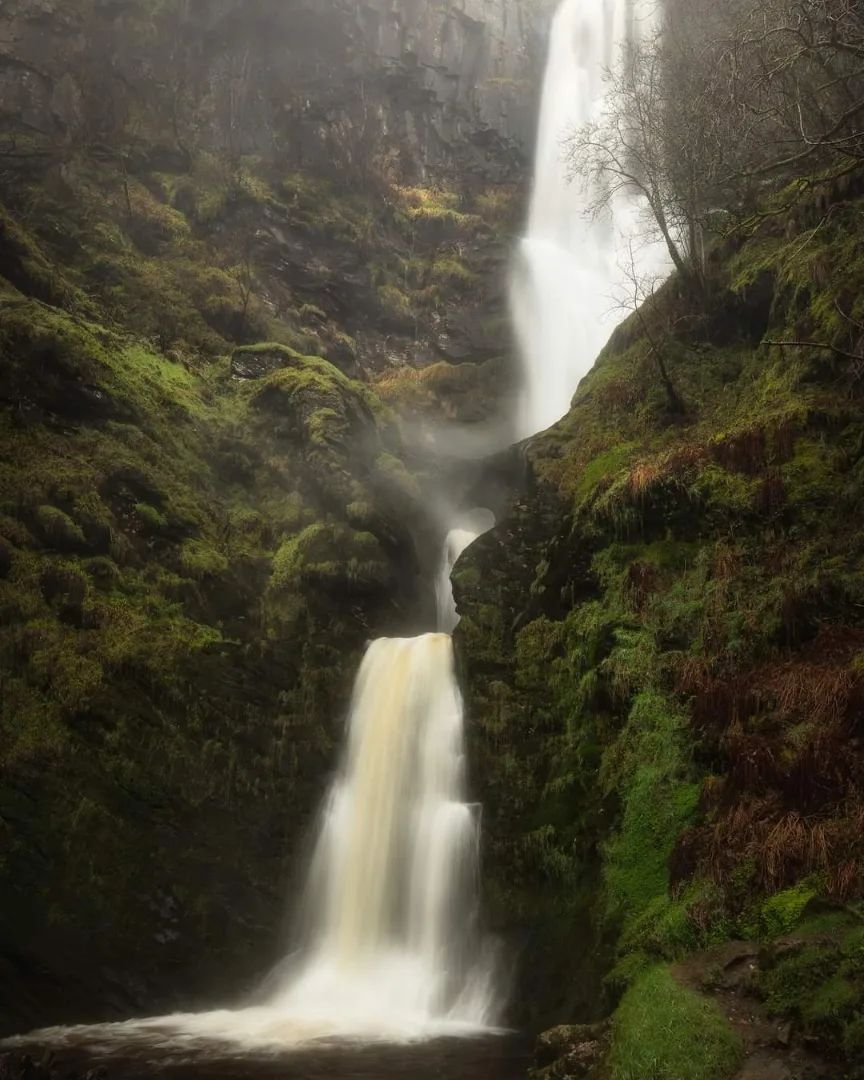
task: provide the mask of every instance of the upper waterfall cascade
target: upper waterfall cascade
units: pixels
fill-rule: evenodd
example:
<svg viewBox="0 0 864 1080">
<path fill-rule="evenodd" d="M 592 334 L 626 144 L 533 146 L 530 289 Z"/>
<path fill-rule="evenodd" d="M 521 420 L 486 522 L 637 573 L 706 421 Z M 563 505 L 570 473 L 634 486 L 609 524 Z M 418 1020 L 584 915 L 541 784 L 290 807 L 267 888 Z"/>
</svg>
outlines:
<svg viewBox="0 0 864 1080">
<path fill-rule="evenodd" d="M 565 413 L 581 378 L 587 373 L 621 316 L 632 261 L 639 276 L 665 269 L 668 257 L 662 245 L 644 240 L 643 199 L 624 190 L 615 195 L 608 213 L 591 215 L 597 192 L 569 180 L 565 145 L 568 134 L 603 115 L 606 98 L 605 72 L 619 62 L 623 46 L 655 31 L 659 0 L 562 0 L 554 19 L 543 91 L 536 151 L 534 183 L 526 231 L 518 250 L 511 283 L 511 312 L 523 363 L 523 388 L 516 433 L 522 439 L 549 427 Z"/>
</svg>

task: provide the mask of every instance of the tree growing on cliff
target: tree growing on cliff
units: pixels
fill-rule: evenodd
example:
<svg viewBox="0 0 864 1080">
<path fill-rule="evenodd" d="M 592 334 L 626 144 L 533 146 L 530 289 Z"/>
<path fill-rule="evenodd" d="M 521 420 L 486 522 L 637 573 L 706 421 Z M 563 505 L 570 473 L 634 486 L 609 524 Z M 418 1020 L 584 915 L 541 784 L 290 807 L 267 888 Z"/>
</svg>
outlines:
<svg viewBox="0 0 864 1080">
<path fill-rule="evenodd" d="M 697 288 L 703 287 L 705 266 L 704 231 L 706 219 L 717 202 L 714 194 L 722 167 L 722 120 L 713 108 L 719 71 L 708 77 L 689 58 L 694 43 L 687 22 L 680 28 L 625 47 L 619 64 L 606 74 L 607 94 L 603 115 L 571 133 L 565 146 L 571 179 L 594 189 L 592 213 L 604 213 L 618 199 L 629 194 L 640 194 L 646 207 L 648 231 L 659 235 L 682 279 Z"/>
<path fill-rule="evenodd" d="M 683 281 L 699 290 L 706 285 L 706 234 L 731 232 L 753 223 L 766 196 L 806 173 L 822 178 L 859 167 L 864 158 L 864 9 L 854 0 L 668 0 L 662 32 L 623 49 L 619 62 L 606 76 L 608 90 L 602 116 L 570 134 L 565 148 L 573 181 L 590 185 L 595 194 L 591 212 L 601 213 L 625 193 L 638 193 L 644 200 L 649 230 L 662 239 Z M 807 188 L 806 182 L 791 189 L 783 210 Z"/>
</svg>

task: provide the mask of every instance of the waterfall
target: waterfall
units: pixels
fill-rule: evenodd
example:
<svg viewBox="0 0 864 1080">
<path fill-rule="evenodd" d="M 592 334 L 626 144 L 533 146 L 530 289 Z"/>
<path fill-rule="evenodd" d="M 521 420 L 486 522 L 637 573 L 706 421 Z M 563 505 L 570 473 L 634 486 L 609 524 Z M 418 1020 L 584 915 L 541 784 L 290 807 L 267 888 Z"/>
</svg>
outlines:
<svg viewBox="0 0 864 1080">
<path fill-rule="evenodd" d="M 308 959 L 277 994 L 273 1006 L 289 1015 L 312 1014 L 349 1020 L 353 1031 L 422 1030 L 441 1021 L 479 1027 L 490 1019 L 492 1003 L 489 973 L 478 956 L 475 927 L 479 821 L 476 809 L 465 801 L 462 701 L 455 676 L 452 642 L 447 634 L 429 634 L 409 639 L 380 639 L 370 644 L 357 678 L 349 720 L 346 760 L 328 798 L 310 874 L 308 904 L 312 916 Z"/>
<path fill-rule="evenodd" d="M 246 1008 L 38 1032 L 39 1042 L 103 1045 L 158 1038 L 169 1045 L 203 1039 L 277 1048 L 331 1036 L 396 1039 L 474 1031 L 495 1023 L 494 965 L 476 930 L 479 814 L 466 798 L 462 703 L 455 675 L 451 632 L 459 621 L 449 581 L 453 566 L 464 549 L 495 522 L 488 511 L 479 511 L 451 523 L 435 582 L 439 632 L 408 639 L 380 639 L 369 645 L 358 674 L 348 721 L 345 758 L 324 805 L 307 884 L 303 938 L 261 1004 Z M 557 420 L 609 334 L 616 286 L 621 283 L 620 257 L 639 232 L 640 206 L 631 194 L 617 196 L 608 219 L 590 220 L 591 195 L 568 182 L 561 140 L 604 108 L 603 68 L 615 62 L 616 46 L 651 25 L 651 0 L 562 0 L 552 30 L 537 146 L 535 179 L 526 235 L 521 243 L 511 287 L 512 314 L 526 370 L 519 434 L 531 435 Z M 651 250 L 639 256 L 645 261 L 660 258 Z"/>
<path fill-rule="evenodd" d="M 606 91 L 604 71 L 618 62 L 621 46 L 654 29 L 660 0 L 562 0 L 554 18 L 543 90 L 536 151 L 534 182 L 526 232 L 518 249 L 511 284 L 511 313 L 523 364 L 523 389 L 517 425 L 520 438 L 548 428 L 566 412 L 579 381 L 587 373 L 622 314 L 619 308 L 633 251 L 641 273 L 665 269 L 668 259 L 660 244 L 644 242 L 643 206 L 635 194 L 623 190 L 614 197 L 609 213 L 594 218 L 590 212 L 597 193 L 569 180 L 565 143 L 568 134 L 603 114 Z"/>
</svg>

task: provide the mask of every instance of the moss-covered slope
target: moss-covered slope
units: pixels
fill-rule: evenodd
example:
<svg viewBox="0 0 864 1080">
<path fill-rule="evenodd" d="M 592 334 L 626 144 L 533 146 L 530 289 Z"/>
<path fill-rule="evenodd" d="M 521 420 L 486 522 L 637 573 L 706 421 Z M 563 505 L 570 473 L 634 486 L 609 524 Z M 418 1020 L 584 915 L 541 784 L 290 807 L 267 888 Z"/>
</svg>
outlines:
<svg viewBox="0 0 864 1080">
<path fill-rule="evenodd" d="M 419 600 L 417 556 L 410 528 L 420 520 L 415 483 L 405 469 L 392 416 L 372 393 L 326 362 L 275 344 L 241 351 L 196 369 L 141 341 L 9 289 L 0 297 L 0 399 L 0 584 L 2 695 L 0 743 L 3 897 L 0 925 L 4 1026 L 69 1015 L 70 984 L 83 984 L 72 1011 L 81 1018 L 115 1004 L 138 1008 L 156 993 L 152 979 L 181 993 L 197 986 L 219 994 L 246 975 L 262 972 L 274 954 L 286 874 L 332 763 L 353 667 L 368 635 L 410 623 Z"/>
<path fill-rule="evenodd" d="M 433 605 L 428 572 L 439 545 L 429 478 L 413 446 L 427 421 L 475 424 L 497 413 L 507 385 L 499 276 L 519 199 L 519 148 L 474 111 L 449 141 L 431 128 L 457 106 L 415 87 L 409 119 L 403 93 L 425 74 L 417 67 L 398 83 L 399 58 L 375 52 L 376 34 L 351 4 L 231 4 L 193 14 L 183 3 L 12 4 L 0 18 L 0 447 L 0 1029 L 110 1015 L 236 994 L 280 954 L 275 940 L 302 861 L 298 850 L 337 756 L 340 729 L 358 656 L 370 635 L 415 631 Z M 454 502 L 470 479 L 449 471 Z M 406 123 L 414 134 L 402 155 L 393 151 Z M 451 22 L 435 5 L 413 14 Z"/>
<path fill-rule="evenodd" d="M 710 296 L 679 296 L 674 282 L 616 333 L 561 423 L 523 448 L 527 481 L 506 522 L 471 549 L 457 572 L 457 597 L 465 617 L 458 634 L 469 685 L 475 767 L 486 811 L 488 909 L 522 949 L 521 1014 L 535 1019 L 596 1018 L 645 970 L 731 936 L 773 940 L 821 903 L 855 924 L 864 892 L 862 707 L 864 703 L 864 385 L 863 380 L 864 210 L 855 176 L 802 199 L 792 221 L 769 217 L 753 236 L 714 252 Z M 849 1041 L 864 999 L 861 976 L 844 975 L 843 1004 L 836 1007 L 832 1053 L 845 1023 Z M 828 994 L 819 977 L 807 993 Z M 682 1076 L 672 1066 L 651 1076 Z"/>
<path fill-rule="evenodd" d="M 414 627 L 424 604 L 416 536 L 426 532 L 418 482 L 407 467 L 396 416 L 377 394 L 310 350 L 326 352 L 329 331 L 302 333 L 303 312 L 273 313 L 238 289 L 237 272 L 212 267 L 232 239 L 231 212 L 222 207 L 220 239 L 193 233 L 194 209 L 174 210 L 165 193 L 128 180 L 131 210 L 112 194 L 111 170 L 95 163 L 90 172 L 68 172 L 60 193 L 29 169 L 12 168 L 0 235 L 0 663 L 3 672 L 0 729 L 1 1024 L 6 1028 L 152 1006 L 163 994 L 232 993 L 273 960 L 286 897 L 286 867 L 297 872 L 296 852 L 335 756 L 353 668 L 369 635 Z M 239 347 L 236 341 L 266 335 L 277 341 Z M 80 986 L 71 1015 L 69 986 Z"/>
</svg>

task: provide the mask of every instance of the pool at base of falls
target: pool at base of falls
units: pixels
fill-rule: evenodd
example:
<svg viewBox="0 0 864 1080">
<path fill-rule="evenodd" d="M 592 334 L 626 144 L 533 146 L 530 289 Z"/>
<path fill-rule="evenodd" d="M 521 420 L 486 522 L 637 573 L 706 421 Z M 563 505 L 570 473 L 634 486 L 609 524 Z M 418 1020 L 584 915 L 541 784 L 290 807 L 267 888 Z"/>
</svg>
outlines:
<svg viewBox="0 0 864 1080">
<path fill-rule="evenodd" d="M 329 1040 L 311 1043 L 289 1051 L 241 1051 L 218 1041 L 205 1039 L 178 1041 L 168 1032 L 151 1031 L 146 1038 L 142 1032 L 134 1041 L 115 1040 L 111 1043 L 78 1045 L 70 1038 L 61 1050 L 55 1050 L 49 1066 L 59 1075 L 83 1079 L 89 1073 L 110 1080 L 142 1080 L 157 1077 L 167 1080 L 345 1080 L 522 1080 L 530 1066 L 530 1049 L 525 1040 L 514 1036 L 477 1036 L 462 1038 L 443 1038 L 422 1042 L 390 1043 Z M 39 1063 L 43 1052 L 39 1044 L 18 1049 Z"/>
</svg>

